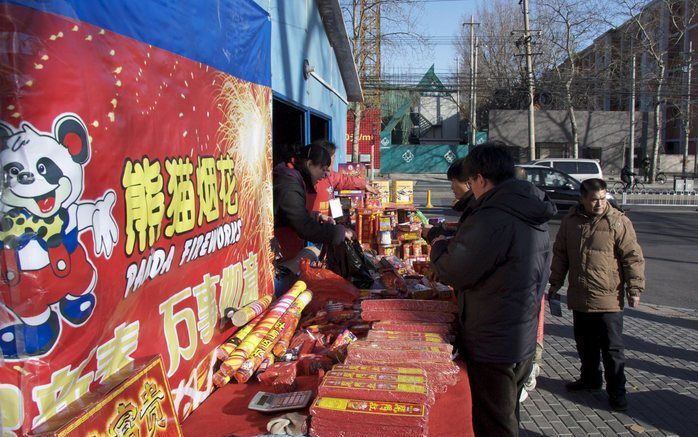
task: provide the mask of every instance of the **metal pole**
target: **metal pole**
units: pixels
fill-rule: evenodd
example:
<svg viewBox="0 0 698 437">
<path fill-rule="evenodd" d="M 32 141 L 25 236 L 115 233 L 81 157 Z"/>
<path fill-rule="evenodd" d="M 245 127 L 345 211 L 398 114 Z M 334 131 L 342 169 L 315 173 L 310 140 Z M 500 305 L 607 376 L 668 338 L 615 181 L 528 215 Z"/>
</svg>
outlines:
<svg viewBox="0 0 698 437">
<path fill-rule="evenodd" d="M 524 35 L 526 55 L 526 64 L 528 84 L 529 102 L 528 110 L 529 138 L 530 160 L 536 159 L 535 126 L 534 103 L 534 79 L 532 59 L 531 37 L 530 30 L 528 0 L 523 0 L 524 28 Z"/>
<path fill-rule="evenodd" d="M 686 74 L 686 93 L 684 114 L 683 127 L 684 133 L 683 131 L 684 152 L 682 168 L 682 174 L 685 179 L 688 168 L 688 162 L 690 138 L 690 117 L 691 95 L 692 56 L 692 42 L 689 42 L 688 49 L 688 62 Z M 684 38 L 687 39 L 687 34 L 684 34 Z"/>
<path fill-rule="evenodd" d="M 477 125 L 477 88 L 476 84 L 478 67 L 478 39 L 476 36 L 474 47 L 474 57 L 473 88 L 472 104 L 473 106 L 472 130 L 471 137 L 471 145 L 474 146 L 476 145 Z"/>
<path fill-rule="evenodd" d="M 633 54 L 631 64 L 631 92 L 629 108 L 630 116 L 629 146 L 630 164 L 631 172 L 635 173 L 634 167 L 635 133 L 635 116 L 636 94 L 636 56 Z"/>
<path fill-rule="evenodd" d="M 475 130 L 476 126 L 475 117 L 475 107 L 474 103 L 475 85 L 475 70 L 474 66 L 475 62 L 475 49 L 474 22 L 474 18 L 471 14 L 470 27 L 470 105 L 469 109 L 470 127 L 470 145 L 474 147 L 475 141 Z"/>
</svg>

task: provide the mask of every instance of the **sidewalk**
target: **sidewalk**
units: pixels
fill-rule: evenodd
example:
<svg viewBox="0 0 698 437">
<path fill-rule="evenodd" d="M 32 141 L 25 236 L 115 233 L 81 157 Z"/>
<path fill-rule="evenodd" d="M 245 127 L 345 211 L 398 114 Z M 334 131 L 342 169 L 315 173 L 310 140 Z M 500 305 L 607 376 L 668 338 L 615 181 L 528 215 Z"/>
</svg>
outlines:
<svg viewBox="0 0 698 437">
<path fill-rule="evenodd" d="M 624 335 L 626 350 L 626 370 L 629 410 L 621 414 L 610 410 L 605 392 L 593 393 L 588 392 L 570 393 L 565 390 L 564 383 L 578 378 L 579 361 L 573 337 L 571 311 L 563 308 L 563 317 L 553 317 L 546 309 L 546 319 L 543 364 L 536 388 L 521 405 L 521 437 L 538 436 L 698 436 L 698 311 L 641 304 L 639 309 L 626 309 L 624 316 Z"/>
</svg>

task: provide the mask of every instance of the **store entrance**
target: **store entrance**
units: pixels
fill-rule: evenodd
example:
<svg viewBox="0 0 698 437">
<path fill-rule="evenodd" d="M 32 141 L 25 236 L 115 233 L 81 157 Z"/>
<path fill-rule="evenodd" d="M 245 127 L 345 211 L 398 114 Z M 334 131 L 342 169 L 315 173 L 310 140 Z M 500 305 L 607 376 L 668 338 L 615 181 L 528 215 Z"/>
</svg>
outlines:
<svg viewBox="0 0 698 437">
<path fill-rule="evenodd" d="M 295 145 L 304 145 L 305 141 L 305 134 L 304 111 L 301 110 L 276 98 L 273 98 L 272 129 L 272 138 L 273 164 L 275 165 L 288 158 L 287 154 L 290 146 Z"/>
</svg>

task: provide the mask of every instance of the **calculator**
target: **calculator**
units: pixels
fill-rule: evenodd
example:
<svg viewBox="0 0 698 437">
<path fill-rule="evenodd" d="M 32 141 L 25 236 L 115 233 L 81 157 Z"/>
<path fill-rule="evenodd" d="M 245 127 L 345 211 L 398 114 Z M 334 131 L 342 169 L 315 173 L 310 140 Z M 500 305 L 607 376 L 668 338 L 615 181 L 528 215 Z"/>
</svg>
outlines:
<svg viewBox="0 0 698 437">
<path fill-rule="evenodd" d="M 264 412 L 274 412 L 298 409 L 303 408 L 307 406 L 312 397 L 313 392 L 311 390 L 301 391 L 277 394 L 259 391 L 249 403 L 248 408 L 254 410 Z"/>
</svg>

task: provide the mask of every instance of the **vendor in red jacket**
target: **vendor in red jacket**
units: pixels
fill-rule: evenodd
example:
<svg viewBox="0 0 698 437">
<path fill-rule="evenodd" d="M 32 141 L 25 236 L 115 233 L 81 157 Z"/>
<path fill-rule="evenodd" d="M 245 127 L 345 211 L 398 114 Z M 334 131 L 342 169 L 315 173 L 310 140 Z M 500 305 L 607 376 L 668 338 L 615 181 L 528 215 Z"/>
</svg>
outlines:
<svg viewBox="0 0 698 437">
<path fill-rule="evenodd" d="M 325 140 L 321 140 L 313 143 L 324 147 L 328 152 L 331 158 L 330 167 L 327 177 L 319 180 L 315 187 L 315 193 L 309 193 L 307 197 L 307 205 L 310 210 L 316 213 L 321 214 L 323 219 L 331 221 L 329 210 L 329 201 L 334 198 L 334 191 L 347 190 L 365 190 L 376 195 L 379 191 L 372 186 L 363 178 L 350 176 L 333 170 L 336 147 L 334 143 Z"/>
<path fill-rule="evenodd" d="M 341 225 L 325 222 L 318 218 L 317 214 L 311 214 L 307 207 L 307 196 L 315 194 L 315 185 L 328 174 L 331 161 L 330 155 L 324 147 L 315 144 L 306 146 L 297 151 L 290 166 L 284 161 L 273 168 L 274 221 L 275 235 L 279 244 L 282 257 L 286 260 L 294 258 L 303 248 L 305 241 L 321 244 L 326 243 L 335 245 L 341 243 L 344 239 L 353 237 L 353 231 Z"/>
</svg>

